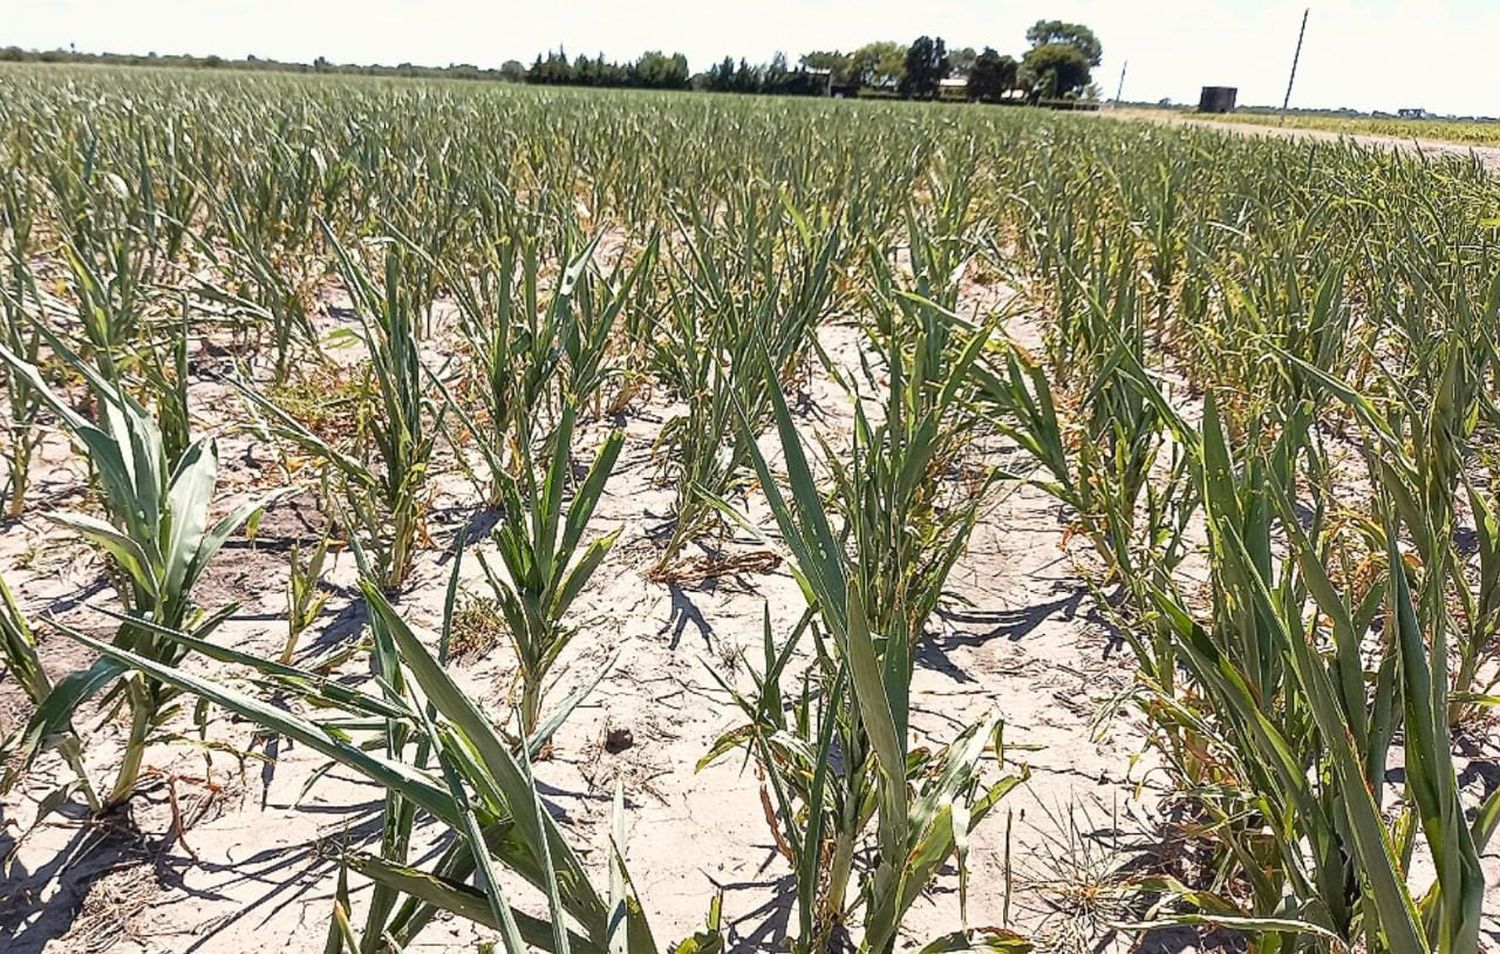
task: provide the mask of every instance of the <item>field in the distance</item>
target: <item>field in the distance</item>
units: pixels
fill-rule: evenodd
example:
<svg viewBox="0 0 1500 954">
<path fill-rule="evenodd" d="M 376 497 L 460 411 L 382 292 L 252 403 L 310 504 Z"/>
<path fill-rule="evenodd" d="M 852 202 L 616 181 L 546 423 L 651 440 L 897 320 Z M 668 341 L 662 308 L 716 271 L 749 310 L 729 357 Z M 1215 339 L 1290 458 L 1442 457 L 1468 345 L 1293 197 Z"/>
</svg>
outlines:
<svg viewBox="0 0 1500 954">
<path fill-rule="evenodd" d="M 1487 146 L 1500 145 L 1500 121 L 1466 121 L 1435 119 L 1398 119 L 1367 117 L 1343 117 L 1289 114 L 1284 122 L 1277 116 L 1265 114 L 1238 112 L 1230 114 L 1200 116 L 1215 122 L 1278 126 L 1351 135 L 1364 135 L 1389 137 L 1407 140 L 1428 140 Z"/>
<path fill-rule="evenodd" d="M 1273 113 L 1239 111 L 1226 114 L 1200 113 L 1188 110 L 1131 107 L 1114 111 L 1118 115 L 1160 121 L 1179 120 L 1240 126 L 1273 128 L 1352 137 L 1374 137 L 1408 142 L 1415 141 L 1486 147 L 1500 146 L 1500 120 L 1470 121 L 1438 119 L 1410 119 L 1324 115 L 1290 112 L 1284 119 Z"/>
<path fill-rule="evenodd" d="M 1500 241 L 1500 182 L 1461 155 L 1416 162 L 1390 151 L 1002 107 L 524 88 L 491 84 L 68 68 L 0 69 L 0 450 L 3 456 L 0 936 L 6 951 L 716 950 L 1469 952 L 1500 945 L 1500 755 L 1494 714 L 1500 677 Z"/>
</svg>

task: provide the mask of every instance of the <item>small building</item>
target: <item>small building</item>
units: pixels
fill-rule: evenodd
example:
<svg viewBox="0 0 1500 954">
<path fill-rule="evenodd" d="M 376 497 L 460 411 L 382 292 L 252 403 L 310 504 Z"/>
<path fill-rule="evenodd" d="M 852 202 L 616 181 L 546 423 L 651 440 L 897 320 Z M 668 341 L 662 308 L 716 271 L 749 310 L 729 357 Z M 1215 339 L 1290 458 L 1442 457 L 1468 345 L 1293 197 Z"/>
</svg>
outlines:
<svg viewBox="0 0 1500 954">
<path fill-rule="evenodd" d="M 968 97 L 968 81 L 966 76 L 951 76 L 939 80 L 938 94 L 940 98 L 949 99 L 963 99 Z"/>
<path fill-rule="evenodd" d="M 1428 119 L 1430 114 L 1423 108 L 1401 108 L 1396 111 L 1399 119 Z"/>
<path fill-rule="evenodd" d="M 830 96 L 834 93 L 833 70 L 826 68 L 813 68 L 803 67 L 800 71 L 811 77 L 812 83 L 820 89 L 819 95 Z"/>
<path fill-rule="evenodd" d="M 1203 113 L 1228 113 L 1234 111 L 1237 95 L 1237 88 L 1233 87 L 1211 86 L 1204 86 L 1201 90 L 1198 112 Z"/>
</svg>

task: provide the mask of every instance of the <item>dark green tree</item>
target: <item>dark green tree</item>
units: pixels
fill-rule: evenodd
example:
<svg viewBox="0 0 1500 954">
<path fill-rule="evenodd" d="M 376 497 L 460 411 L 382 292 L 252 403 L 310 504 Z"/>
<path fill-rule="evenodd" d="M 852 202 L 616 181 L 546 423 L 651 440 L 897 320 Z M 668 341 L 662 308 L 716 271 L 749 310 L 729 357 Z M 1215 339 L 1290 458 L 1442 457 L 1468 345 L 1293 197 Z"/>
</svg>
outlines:
<svg viewBox="0 0 1500 954">
<path fill-rule="evenodd" d="M 1086 55 L 1075 46 L 1067 43 L 1047 43 L 1032 48 L 1024 54 L 1022 64 L 1029 79 L 1033 100 L 1058 98 L 1079 93 L 1091 82 L 1090 63 Z"/>
<path fill-rule="evenodd" d="M 761 81 L 758 72 L 750 66 L 747 60 L 742 57 L 736 71 L 733 87 L 734 91 L 742 93 L 754 93 L 760 91 Z"/>
<path fill-rule="evenodd" d="M 726 56 L 723 60 L 709 69 L 704 84 L 705 88 L 713 91 L 724 92 L 732 91 L 734 87 L 735 73 L 735 64 L 732 57 Z"/>
<path fill-rule="evenodd" d="M 977 52 L 971 47 L 965 47 L 956 50 L 950 51 L 948 55 L 951 76 L 961 78 L 967 78 L 977 59 Z"/>
<path fill-rule="evenodd" d="M 762 69 L 762 85 L 765 92 L 775 94 L 783 92 L 789 73 L 787 60 L 784 53 L 777 51 L 773 56 L 769 64 Z"/>
<path fill-rule="evenodd" d="M 1002 98 L 1006 92 L 1016 87 L 1019 65 L 1011 56 L 998 54 L 993 48 L 987 47 L 976 56 L 967 76 L 967 95 L 972 100 L 993 102 Z"/>
<path fill-rule="evenodd" d="M 690 76 L 687 62 L 684 54 L 676 53 L 669 55 L 654 50 L 643 53 L 633 66 L 631 72 L 632 85 L 657 89 L 682 89 L 687 87 Z"/>
<path fill-rule="evenodd" d="M 1033 48 L 1054 44 L 1062 44 L 1074 47 L 1085 57 L 1089 66 L 1096 67 L 1100 65 L 1102 56 L 1102 45 L 1093 31 L 1085 25 L 1055 20 L 1039 20 L 1027 31 L 1026 38 Z"/>
<path fill-rule="evenodd" d="M 907 48 L 898 43 L 889 41 L 878 41 L 864 45 L 849 55 L 849 81 L 858 83 L 861 87 L 868 86 L 884 89 L 898 89 L 905 74 L 905 60 Z"/>
<path fill-rule="evenodd" d="M 800 64 L 806 70 L 829 70 L 835 83 L 851 83 L 857 81 L 852 55 L 836 51 L 814 51 L 800 57 Z"/>
<path fill-rule="evenodd" d="M 941 38 L 934 39 L 925 35 L 916 39 L 907 50 L 904 66 L 904 75 L 900 87 L 901 95 L 910 98 L 934 98 L 938 93 L 940 82 L 948 76 L 950 66 L 945 43 Z"/>
</svg>

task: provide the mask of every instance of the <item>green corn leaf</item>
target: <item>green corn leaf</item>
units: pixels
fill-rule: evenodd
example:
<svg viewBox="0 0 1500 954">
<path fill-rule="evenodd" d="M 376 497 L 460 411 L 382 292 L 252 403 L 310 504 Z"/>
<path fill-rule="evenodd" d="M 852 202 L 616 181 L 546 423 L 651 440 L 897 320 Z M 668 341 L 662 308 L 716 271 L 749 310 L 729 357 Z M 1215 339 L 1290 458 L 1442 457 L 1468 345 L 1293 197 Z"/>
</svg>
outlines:
<svg viewBox="0 0 1500 954">
<path fill-rule="evenodd" d="M 263 728 L 281 733 L 338 762 L 379 784 L 396 791 L 435 816 L 456 827 L 462 823 L 450 796 L 425 775 L 404 764 L 372 755 L 342 740 L 315 724 L 269 704 L 179 669 L 162 665 L 96 639 L 54 620 L 57 629 L 106 658 L 98 664 L 111 679 L 123 669 L 137 669 L 154 679 L 200 697 L 250 720 Z"/>
<path fill-rule="evenodd" d="M 394 863 L 366 853 L 351 853 L 348 857 L 349 868 L 375 881 L 385 884 L 404 895 L 495 930 L 501 930 L 485 894 L 465 884 L 448 880 L 411 867 Z M 548 922 L 512 908 L 510 913 L 515 922 L 520 937 L 526 944 L 545 951 L 553 952 L 553 930 Z M 570 949 L 578 954 L 602 954 L 605 948 L 591 943 L 587 938 L 569 931 Z"/>
</svg>

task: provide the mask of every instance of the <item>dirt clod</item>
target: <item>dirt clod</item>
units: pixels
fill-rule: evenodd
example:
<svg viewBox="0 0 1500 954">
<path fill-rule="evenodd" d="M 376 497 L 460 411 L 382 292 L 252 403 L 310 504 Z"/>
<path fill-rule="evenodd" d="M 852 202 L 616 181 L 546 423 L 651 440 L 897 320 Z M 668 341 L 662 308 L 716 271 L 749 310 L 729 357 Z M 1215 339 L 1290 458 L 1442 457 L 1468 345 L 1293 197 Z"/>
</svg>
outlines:
<svg viewBox="0 0 1500 954">
<path fill-rule="evenodd" d="M 609 728 L 606 734 L 605 749 L 612 754 L 618 753 L 633 746 L 634 742 L 632 731 L 628 728 L 622 727 Z"/>
</svg>

